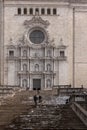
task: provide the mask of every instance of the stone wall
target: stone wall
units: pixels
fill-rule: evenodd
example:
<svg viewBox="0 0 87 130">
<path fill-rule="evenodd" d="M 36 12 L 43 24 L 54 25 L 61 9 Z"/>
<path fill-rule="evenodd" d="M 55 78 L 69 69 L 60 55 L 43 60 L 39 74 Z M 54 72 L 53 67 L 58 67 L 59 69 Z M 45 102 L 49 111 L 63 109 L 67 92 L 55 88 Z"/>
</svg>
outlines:
<svg viewBox="0 0 87 130">
<path fill-rule="evenodd" d="M 48 28 L 47 27 L 48 36 L 51 41 L 53 40 L 56 47 L 60 45 L 60 41 L 62 38 L 63 45 L 67 46 L 66 47 L 65 54 L 67 56 L 67 60 L 63 62 L 59 62 L 59 68 L 55 63 L 55 70 L 57 71 L 57 75 L 54 81 L 56 86 L 57 85 L 64 85 L 71 84 L 73 88 L 74 87 L 78 87 L 82 85 L 82 83 L 85 87 L 87 86 L 87 82 L 86 78 L 87 74 L 87 63 L 86 56 L 87 58 L 86 48 L 87 34 L 86 36 L 87 30 L 86 24 L 87 14 L 87 4 L 81 3 L 81 1 L 75 3 L 75 2 L 70 1 L 70 3 L 67 1 L 47 1 L 30 1 L 32 0 L 20 1 L 22 0 L 16 1 L 15 0 L 9 1 L 5 0 L 4 3 L 4 10 L 2 14 L 2 16 L 4 12 L 4 21 L 2 20 L 4 24 L 4 41 L 3 40 L 3 36 L 2 34 L 1 47 L 1 64 L 0 62 L 1 70 L 1 84 L 18 85 L 17 76 L 14 74 L 17 70 L 17 66 L 14 62 L 10 62 L 12 63 L 8 65 L 8 63 L 6 59 L 8 54 L 7 50 L 7 46 L 11 44 L 11 38 L 12 40 L 12 44 L 16 46 L 17 44 L 18 46 L 18 39 L 20 39 L 25 33 L 27 29 L 23 25 L 25 20 L 31 20 L 33 16 L 35 15 L 35 11 L 36 7 L 40 10 L 40 14 L 39 14 L 42 19 L 45 20 L 49 21 L 50 24 Z M 25 15 L 23 13 L 23 8 L 27 8 L 29 12 L 29 8 L 32 8 L 34 11 L 34 15 Z M 43 8 L 47 11 L 48 7 L 49 8 L 51 9 L 51 15 L 47 15 L 46 11 L 46 15 L 41 15 L 41 10 Z M 22 15 L 17 15 L 17 11 L 18 7 L 22 9 Z M 52 11 L 53 7 L 57 9 L 57 13 L 56 15 L 52 15 Z M 4 51 L 4 58 L 3 55 L 3 49 Z M 4 42 L 4 47 L 3 48 L 3 44 Z M 1 28 L 1 32 L 3 32 L 2 30 Z"/>
</svg>

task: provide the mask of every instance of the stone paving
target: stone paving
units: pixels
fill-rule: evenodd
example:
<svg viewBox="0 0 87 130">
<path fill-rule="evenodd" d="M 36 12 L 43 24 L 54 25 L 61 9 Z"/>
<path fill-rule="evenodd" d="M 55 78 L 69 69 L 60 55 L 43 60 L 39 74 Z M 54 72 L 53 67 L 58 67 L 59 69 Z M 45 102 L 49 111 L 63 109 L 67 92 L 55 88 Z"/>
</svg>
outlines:
<svg viewBox="0 0 87 130">
<path fill-rule="evenodd" d="M 13 122 L 13 123 L 9 125 L 6 129 L 7 130 L 7 129 L 11 130 L 9 129 L 13 130 L 17 129 L 17 130 L 32 129 L 38 129 L 36 128 L 40 129 L 44 129 L 47 128 L 45 129 L 54 128 L 57 126 L 58 126 L 58 120 L 60 120 L 61 116 L 59 107 L 47 106 L 40 106 L 42 107 L 38 107 L 31 110 L 31 112 L 21 114 L 18 119 L 17 117 Z"/>
<path fill-rule="evenodd" d="M 54 129 L 52 130 L 59 129 L 80 129 L 84 130 L 82 129 L 87 129 L 85 126 L 75 114 L 72 110 L 69 105 L 64 105 L 58 106 L 60 105 L 54 106 L 48 105 L 46 106 L 37 106 L 36 108 L 32 108 L 31 111 L 27 112 L 29 111 L 23 113 L 17 118 L 15 118 L 12 122 L 12 123 L 7 126 L 6 126 L 4 130 L 42 130 L 43 128 L 43 130 L 47 129 L 45 130 Z"/>
<path fill-rule="evenodd" d="M 42 104 L 38 104 L 37 108 L 36 106 L 35 108 L 32 96 L 36 93 L 33 93 L 28 91 L 24 91 L 26 92 L 22 92 L 18 93 L 12 98 L 6 100 L 2 106 L 1 104 L 0 111 L 0 130 L 43 130 L 47 129 L 45 130 L 53 129 L 51 130 L 60 129 L 87 129 L 86 127 L 81 121 L 75 114 L 71 108 L 70 105 L 60 105 L 59 102 L 63 99 L 59 97 L 59 101 L 58 98 L 58 97 L 53 96 L 53 97 L 49 95 L 49 96 L 43 94 L 43 100 L 44 100 Z M 63 103 L 64 101 L 60 102 Z M 64 99 L 65 100 L 65 97 Z"/>
</svg>

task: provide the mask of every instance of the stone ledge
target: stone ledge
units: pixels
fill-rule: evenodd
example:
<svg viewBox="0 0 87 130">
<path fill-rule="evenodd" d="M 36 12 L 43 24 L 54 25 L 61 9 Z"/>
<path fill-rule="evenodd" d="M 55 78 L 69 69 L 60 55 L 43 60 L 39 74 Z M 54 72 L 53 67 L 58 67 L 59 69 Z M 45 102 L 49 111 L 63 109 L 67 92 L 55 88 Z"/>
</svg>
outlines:
<svg viewBox="0 0 87 130">
<path fill-rule="evenodd" d="M 79 104 L 75 103 L 73 103 L 71 107 L 72 107 L 73 110 L 76 114 L 82 121 L 87 127 L 87 111 L 80 106 Z"/>
</svg>

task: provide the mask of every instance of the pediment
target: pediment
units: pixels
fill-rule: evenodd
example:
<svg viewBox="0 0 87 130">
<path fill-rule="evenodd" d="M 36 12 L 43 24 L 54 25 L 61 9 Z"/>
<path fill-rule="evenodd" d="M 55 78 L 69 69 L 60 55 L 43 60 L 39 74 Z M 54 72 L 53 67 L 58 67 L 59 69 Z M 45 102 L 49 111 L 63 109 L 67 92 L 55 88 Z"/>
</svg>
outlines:
<svg viewBox="0 0 87 130">
<path fill-rule="evenodd" d="M 63 45 L 59 45 L 58 48 L 59 49 L 64 49 L 68 46 Z"/>
<path fill-rule="evenodd" d="M 10 45 L 7 46 L 8 49 L 16 49 L 16 46 L 10 44 Z"/>
<path fill-rule="evenodd" d="M 58 47 L 58 49 L 64 49 L 68 46 L 64 45 L 63 40 L 61 37 Z"/>
<path fill-rule="evenodd" d="M 39 25 L 44 26 L 44 28 L 47 28 L 49 26 L 49 22 L 47 20 L 43 20 L 42 18 L 38 16 L 34 16 L 31 20 L 25 20 L 24 23 L 25 26 L 28 27 L 35 26 L 33 25 L 38 26 L 38 25 L 41 26 Z"/>
</svg>

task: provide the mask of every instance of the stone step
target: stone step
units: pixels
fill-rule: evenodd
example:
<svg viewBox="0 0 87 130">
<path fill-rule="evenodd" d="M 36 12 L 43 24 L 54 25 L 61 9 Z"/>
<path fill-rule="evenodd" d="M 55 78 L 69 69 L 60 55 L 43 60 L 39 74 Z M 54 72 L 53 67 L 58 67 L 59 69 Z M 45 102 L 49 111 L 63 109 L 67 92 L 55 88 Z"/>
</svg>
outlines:
<svg viewBox="0 0 87 130">
<path fill-rule="evenodd" d="M 0 96 L 3 96 L 4 98 L 4 96 L 13 94 L 14 90 L 12 87 L 6 87 L 2 86 L 4 87 L 0 87 Z"/>
<path fill-rule="evenodd" d="M 32 128 L 31 129 L 58 129 L 62 128 L 60 129 L 87 129 L 87 128 L 75 114 L 72 109 L 68 105 L 67 107 L 66 105 L 61 107 L 57 106 L 43 106 L 31 109 L 31 111 L 27 111 L 27 113 L 22 113 L 19 117 L 14 120 L 13 121 L 10 125 L 5 128 L 5 130 L 12 129 L 10 130 L 15 130 L 15 129 L 19 130 L 19 129 L 23 130 L 28 128 L 28 129 Z M 10 127 L 14 126 L 13 127 L 13 128 Z"/>
<path fill-rule="evenodd" d="M 14 115 L 21 114 L 18 117 L 14 118 L 10 124 L 6 126 L 4 130 L 20 130 L 28 129 L 29 130 L 31 129 L 36 130 L 36 128 L 41 130 L 41 129 L 45 130 L 44 129 L 77 129 L 87 129 L 87 128 L 75 114 L 71 108 L 70 105 L 55 105 L 57 106 L 51 105 L 39 105 L 36 107 L 34 107 L 34 102 L 33 105 L 32 104 L 31 109 L 29 109 L 30 105 L 28 101 L 29 101 L 29 97 L 33 97 L 33 95 L 37 92 L 33 91 L 28 91 L 24 90 L 20 92 L 19 92 L 15 95 L 13 99 L 11 99 L 11 98 L 5 101 L 6 104 L 1 106 L 0 110 L 3 110 L 0 113 L 0 118 L 2 117 L 5 118 L 1 115 L 5 115 L 7 119 L 7 114 L 9 115 L 13 114 Z M 44 96 L 46 99 L 50 96 L 45 96 L 45 91 L 41 91 L 40 94 L 44 95 Z M 0 119 L 0 121 L 2 121 L 2 119 Z M 26 108 L 26 109 L 24 108 L 25 106 Z M 0 129 L 1 130 L 3 130 L 4 129 Z M 22 109 L 23 107 L 23 111 Z"/>
</svg>

